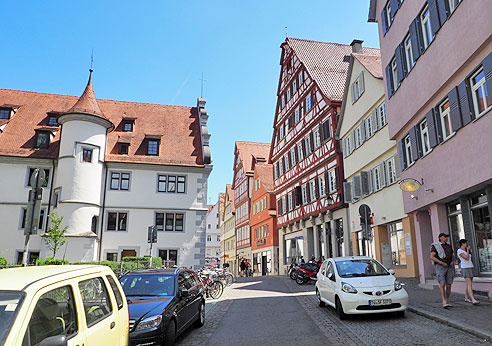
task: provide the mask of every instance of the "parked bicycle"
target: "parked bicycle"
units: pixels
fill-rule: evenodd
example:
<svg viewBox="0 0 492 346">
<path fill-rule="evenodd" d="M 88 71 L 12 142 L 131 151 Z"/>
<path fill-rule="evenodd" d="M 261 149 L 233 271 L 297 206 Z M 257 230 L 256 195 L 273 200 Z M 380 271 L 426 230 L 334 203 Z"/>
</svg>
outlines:
<svg viewBox="0 0 492 346">
<path fill-rule="evenodd" d="M 205 293 L 207 298 L 217 299 L 220 298 L 223 293 L 224 288 L 224 284 L 219 280 L 218 280 L 216 276 L 201 272 L 198 272 L 200 278 L 205 288 Z"/>
</svg>

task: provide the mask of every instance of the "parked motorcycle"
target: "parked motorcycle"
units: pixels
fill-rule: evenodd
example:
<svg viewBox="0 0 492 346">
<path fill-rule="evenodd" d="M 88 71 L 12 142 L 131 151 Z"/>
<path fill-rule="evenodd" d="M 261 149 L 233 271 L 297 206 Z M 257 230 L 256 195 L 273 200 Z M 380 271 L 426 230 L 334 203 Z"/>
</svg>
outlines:
<svg viewBox="0 0 492 346">
<path fill-rule="evenodd" d="M 297 267 L 297 274 L 296 279 L 295 279 L 297 284 L 301 285 L 310 281 L 311 280 L 317 280 L 317 274 L 319 271 L 321 265 L 321 261 L 315 262 L 311 262 L 311 261 L 306 264 L 300 267 Z"/>
<path fill-rule="evenodd" d="M 298 265 L 295 263 L 291 263 L 290 267 L 289 268 L 288 273 L 289 277 L 293 280 L 296 280 L 297 276 L 297 271 Z"/>
</svg>

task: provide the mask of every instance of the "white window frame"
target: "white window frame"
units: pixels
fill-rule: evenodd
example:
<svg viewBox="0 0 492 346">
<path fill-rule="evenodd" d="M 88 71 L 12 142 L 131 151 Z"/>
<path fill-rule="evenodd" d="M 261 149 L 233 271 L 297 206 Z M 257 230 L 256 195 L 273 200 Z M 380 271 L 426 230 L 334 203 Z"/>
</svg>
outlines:
<svg viewBox="0 0 492 346">
<path fill-rule="evenodd" d="M 293 167 L 297 164 L 296 159 L 295 151 L 296 149 L 294 148 L 290 150 L 290 154 L 292 166 Z"/>
<path fill-rule="evenodd" d="M 291 92 L 290 87 L 288 87 L 286 93 L 286 101 L 288 102 L 291 98 Z"/>
<path fill-rule="evenodd" d="M 471 76 L 469 80 L 471 88 L 474 110 L 475 110 L 476 118 L 480 117 L 488 111 L 491 107 L 491 105 L 487 103 L 486 90 L 487 87 L 485 83 L 486 83 L 485 73 L 482 67 Z M 480 113 L 479 105 L 479 101 L 477 95 L 478 90 L 480 90 L 484 96 L 484 108 Z M 483 77 L 475 84 L 473 84 L 473 79 L 483 72 Z M 492 95 L 488 95 L 489 101 L 490 103 L 490 98 Z"/>
<path fill-rule="evenodd" d="M 318 175 L 318 179 L 319 193 L 320 197 L 322 197 L 326 196 L 326 184 L 324 175 L 320 175 L 319 177 Z"/>
<path fill-rule="evenodd" d="M 428 46 L 429 46 L 433 39 L 433 37 L 430 18 L 430 10 L 428 4 L 421 13 L 420 16 L 422 34 L 424 43 L 424 47 L 426 50 Z"/>
<path fill-rule="evenodd" d="M 385 104 L 384 102 L 380 104 L 377 109 L 377 116 L 379 116 L 379 118 L 380 128 L 384 127 L 387 123 L 386 114 L 386 109 Z"/>
<path fill-rule="evenodd" d="M 422 145 L 422 151 L 423 155 L 427 155 L 431 150 L 429 137 L 427 121 L 425 118 L 419 125 L 421 141 Z"/>
<path fill-rule="evenodd" d="M 388 1 L 386 5 L 386 20 L 388 28 L 389 28 L 392 23 L 391 12 L 391 5 L 389 0 Z"/>
<path fill-rule="evenodd" d="M 284 157 L 285 172 L 288 172 L 286 171 L 290 170 L 290 165 L 288 156 L 290 155 L 286 154 Z"/>
<path fill-rule="evenodd" d="M 374 187 L 374 191 L 378 191 L 382 189 L 383 187 L 382 181 L 382 177 L 381 166 L 379 165 L 372 169 L 373 181 Z"/>
<path fill-rule="evenodd" d="M 441 126 L 442 130 L 443 141 L 446 140 L 451 137 L 454 133 L 452 126 L 450 115 L 450 104 L 448 98 L 439 105 L 439 110 Z M 449 134 L 446 133 L 446 124 L 448 125 L 449 129 Z M 445 110 L 443 107 L 447 104 L 448 106 Z"/>
<path fill-rule="evenodd" d="M 290 211 L 294 208 L 293 207 L 292 194 L 288 193 L 290 194 L 287 194 L 287 210 Z"/>
<path fill-rule="evenodd" d="M 303 184 L 301 187 L 302 197 L 302 204 L 304 204 L 308 203 L 307 192 L 307 184 Z"/>
<path fill-rule="evenodd" d="M 297 145 L 298 157 L 300 163 L 303 159 L 304 159 L 302 147 L 302 143 L 300 141 Z"/>
<path fill-rule="evenodd" d="M 407 166 L 409 166 L 413 164 L 414 162 L 414 156 L 412 152 L 411 143 L 411 139 L 409 135 L 407 135 L 404 139 L 405 152 L 407 161 Z"/>
<path fill-rule="evenodd" d="M 282 139 L 283 139 L 285 135 L 284 132 L 284 128 L 283 124 L 279 126 L 279 138 Z"/>
<path fill-rule="evenodd" d="M 328 171 L 328 175 L 329 183 L 328 181 L 329 187 L 329 193 L 333 193 L 336 192 L 336 174 L 335 169 L 332 169 Z"/>
<path fill-rule="evenodd" d="M 355 147 L 357 148 L 361 146 L 362 142 L 362 138 L 361 129 L 359 125 L 358 127 L 354 129 L 355 135 Z"/>
<path fill-rule="evenodd" d="M 285 94 L 282 94 L 281 99 L 281 108 L 284 108 L 286 103 Z"/>
<path fill-rule="evenodd" d="M 397 66 L 396 57 L 394 57 L 391 62 L 391 71 L 393 82 L 393 87 L 395 91 L 399 86 L 398 75 L 398 70 Z"/>
<path fill-rule="evenodd" d="M 448 0 L 449 8 L 450 9 L 450 13 L 453 13 L 461 1 L 462 0 Z"/>
<path fill-rule="evenodd" d="M 313 130 L 313 142 L 314 150 L 315 150 L 321 146 L 320 129 L 319 127 L 318 127 Z"/>
<path fill-rule="evenodd" d="M 412 47 L 411 43 L 411 39 L 410 35 L 408 35 L 405 40 L 404 43 L 405 54 L 407 67 L 407 71 L 410 72 L 410 71 L 413 67 L 415 65 L 415 61 L 413 55 Z"/>
<path fill-rule="evenodd" d="M 300 111 L 299 107 L 297 107 L 294 112 L 294 124 L 297 124 L 299 122 L 300 118 Z"/>
<path fill-rule="evenodd" d="M 369 116 L 365 119 L 366 123 L 366 135 L 367 139 L 368 139 L 373 136 L 374 132 L 374 125 L 372 121 L 372 117 L 370 116 Z"/>
<path fill-rule="evenodd" d="M 315 182 L 316 181 L 312 180 L 308 182 L 310 195 L 310 201 L 308 202 L 312 202 L 316 200 L 316 190 Z"/>
<path fill-rule="evenodd" d="M 389 159 L 386 160 L 386 166 L 388 182 L 388 185 L 390 185 L 396 182 L 397 180 L 396 173 L 395 158 L 394 156 Z"/>
<path fill-rule="evenodd" d="M 310 135 L 309 135 L 304 138 L 305 149 L 306 151 L 306 157 L 310 155 L 312 153 L 311 146 L 311 140 Z"/>
<path fill-rule="evenodd" d="M 299 86 L 301 86 L 303 84 L 304 80 L 303 75 L 303 71 L 301 70 L 298 76 L 299 81 L 298 82 Z"/>
<path fill-rule="evenodd" d="M 311 94 L 309 94 L 306 98 L 306 113 L 309 112 L 312 107 L 312 105 Z"/>
</svg>

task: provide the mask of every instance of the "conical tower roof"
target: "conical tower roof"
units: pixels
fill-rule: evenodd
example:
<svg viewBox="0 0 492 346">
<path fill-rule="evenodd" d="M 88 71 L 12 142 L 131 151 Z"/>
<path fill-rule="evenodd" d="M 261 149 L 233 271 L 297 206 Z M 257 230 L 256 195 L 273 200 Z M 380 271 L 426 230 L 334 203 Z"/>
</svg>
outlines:
<svg viewBox="0 0 492 346">
<path fill-rule="evenodd" d="M 75 104 L 67 113 L 74 113 L 94 115 L 105 118 L 103 113 L 99 107 L 95 96 L 92 84 L 92 75 L 93 69 L 89 69 L 90 73 L 88 83 L 82 95 Z"/>
</svg>

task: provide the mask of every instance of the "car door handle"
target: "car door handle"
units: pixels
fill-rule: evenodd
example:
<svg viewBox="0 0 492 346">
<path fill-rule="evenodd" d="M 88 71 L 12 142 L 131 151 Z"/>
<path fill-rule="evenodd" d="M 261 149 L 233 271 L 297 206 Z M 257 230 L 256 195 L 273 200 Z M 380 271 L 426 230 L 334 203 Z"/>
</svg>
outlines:
<svg viewBox="0 0 492 346">
<path fill-rule="evenodd" d="M 115 326 L 116 325 L 114 321 L 112 323 L 111 321 L 110 328 L 111 329 L 113 329 Z"/>
</svg>

